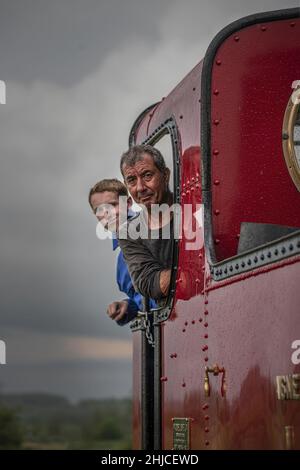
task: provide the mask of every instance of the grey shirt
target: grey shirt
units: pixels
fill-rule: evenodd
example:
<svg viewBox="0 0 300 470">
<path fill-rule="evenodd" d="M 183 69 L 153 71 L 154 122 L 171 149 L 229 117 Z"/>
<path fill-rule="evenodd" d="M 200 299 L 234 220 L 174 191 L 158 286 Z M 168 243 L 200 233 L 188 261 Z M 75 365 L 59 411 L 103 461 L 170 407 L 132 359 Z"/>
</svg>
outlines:
<svg viewBox="0 0 300 470">
<path fill-rule="evenodd" d="M 132 224 L 135 224 L 135 228 L 139 229 L 143 226 L 145 230 L 143 215 L 144 214 L 140 213 L 128 222 L 128 226 L 125 225 L 120 228 L 119 243 L 129 270 L 130 275 L 135 288 L 140 294 L 158 301 L 165 297 L 160 288 L 160 275 L 161 271 L 172 268 L 173 238 L 173 219 L 168 226 L 164 226 L 163 229 L 151 230 L 146 229 L 146 233 L 135 239 L 130 232 Z M 143 237 L 147 234 L 147 239 Z M 166 238 L 169 232 L 170 236 Z"/>
</svg>

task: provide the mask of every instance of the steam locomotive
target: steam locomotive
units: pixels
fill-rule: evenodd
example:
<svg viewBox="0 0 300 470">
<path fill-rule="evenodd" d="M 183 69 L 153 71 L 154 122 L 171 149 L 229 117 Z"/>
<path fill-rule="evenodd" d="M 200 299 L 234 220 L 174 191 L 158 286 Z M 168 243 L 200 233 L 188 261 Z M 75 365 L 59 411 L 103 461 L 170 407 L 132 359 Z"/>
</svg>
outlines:
<svg viewBox="0 0 300 470">
<path fill-rule="evenodd" d="M 169 95 L 140 114 L 133 125 L 129 137 L 129 145 L 145 143 L 163 148 L 164 156 L 169 154 L 172 173 L 174 200 L 181 205 L 191 204 L 195 216 L 191 222 L 198 240 L 193 250 L 187 248 L 191 240 L 184 236 L 174 241 L 173 270 L 169 294 L 163 307 L 141 313 L 131 324 L 133 339 L 133 439 L 135 449 L 300 449 L 300 131 L 300 9 L 288 9 L 247 16 L 225 27 L 211 42 L 204 57 Z"/>
</svg>

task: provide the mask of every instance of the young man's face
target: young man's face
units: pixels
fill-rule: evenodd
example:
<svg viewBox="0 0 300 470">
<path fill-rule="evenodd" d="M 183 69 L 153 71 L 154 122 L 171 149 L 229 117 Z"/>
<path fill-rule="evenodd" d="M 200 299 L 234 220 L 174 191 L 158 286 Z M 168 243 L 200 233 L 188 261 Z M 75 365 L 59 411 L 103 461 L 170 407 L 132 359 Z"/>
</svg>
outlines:
<svg viewBox="0 0 300 470">
<path fill-rule="evenodd" d="M 170 173 L 168 169 L 163 173 L 157 168 L 150 154 L 144 153 L 142 160 L 136 162 L 134 166 L 123 165 L 123 174 L 125 183 L 136 203 L 145 205 L 148 210 L 152 204 L 159 204 L 166 202 L 165 197 L 168 190 L 168 185 Z"/>
<path fill-rule="evenodd" d="M 94 193 L 91 197 L 91 203 L 94 212 L 97 218 L 106 230 L 113 231 L 117 231 L 119 226 L 120 213 L 121 207 L 119 201 L 119 197 L 118 193 L 111 191 L 106 191 L 99 193 Z M 126 213 L 122 214 L 126 221 L 127 217 L 127 208 L 131 206 L 131 200 L 129 197 L 127 200 Z"/>
</svg>

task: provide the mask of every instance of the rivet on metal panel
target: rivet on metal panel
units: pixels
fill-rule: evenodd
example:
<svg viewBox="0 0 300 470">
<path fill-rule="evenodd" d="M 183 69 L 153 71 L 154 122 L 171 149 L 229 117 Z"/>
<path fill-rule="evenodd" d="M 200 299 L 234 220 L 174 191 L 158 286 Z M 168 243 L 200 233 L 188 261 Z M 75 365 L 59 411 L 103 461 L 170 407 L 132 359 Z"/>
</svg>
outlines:
<svg viewBox="0 0 300 470">
<path fill-rule="evenodd" d="M 208 362 L 208 357 L 205 357 L 204 360 L 206 362 Z"/>
<path fill-rule="evenodd" d="M 208 325 L 208 322 L 205 322 L 204 324 L 204 328 L 205 326 L 207 329 Z"/>
<path fill-rule="evenodd" d="M 183 119 L 183 115 L 180 115 L 179 118 L 182 119 Z"/>
<path fill-rule="evenodd" d="M 205 302 L 204 302 L 206 306 L 208 303 L 208 299 L 205 299 Z"/>
<path fill-rule="evenodd" d="M 263 260 L 264 260 L 265 257 L 264 254 L 261 254 L 260 259 Z"/>
<path fill-rule="evenodd" d="M 166 376 L 162 376 L 160 379 L 162 382 L 166 382 L 168 379 Z"/>
<path fill-rule="evenodd" d="M 281 252 L 283 255 L 286 251 L 286 248 L 284 247 L 282 247 Z"/>
<path fill-rule="evenodd" d="M 233 266 L 230 266 L 229 269 L 232 273 L 233 270 Z"/>
<path fill-rule="evenodd" d="M 219 119 L 214 119 L 213 123 L 215 124 L 213 125 L 219 125 L 220 121 Z"/>
<path fill-rule="evenodd" d="M 245 263 L 244 260 L 241 264 L 241 267 L 244 268 L 245 267 Z"/>
<path fill-rule="evenodd" d="M 221 63 L 222 63 L 220 59 L 217 59 L 216 62 L 217 65 L 221 65 Z"/>
<path fill-rule="evenodd" d="M 177 353 L 174 353 L 173 356 L 175 358 L 177 358 Z"/>
<path fill-rule="evenodd" d="M 234 36 L 234 40 L 237 42 L 238 42 L 240 38 L 238 37 L 240 36 Z"/>
<path fill-rule="evenodd" d="M 290 244 L 289 246 L 289 250 L 292 251 L 293 251 L 294 247 L 293 244 Z"/>
<path fill-rule="evenodd" d="M 251 259 L 248 259 L 247 264 L 250 266 L 252 264 Z"/>
<path fill-rule="evenodd" d="M 258 261 L 258 257 L 256 255 L 254 258 L 254 262 L 257 263 Z"/>
<path fill-rule="evenodd" d="M 183 329 L 182 328 L 182 332 L 185 332 L 187 330 Z"/>
<path fill-rule="evenodd" d="M 220 184 L 220 180 L 216 179 L 215 181 L 214 179 L 214 185 L 219 185 Z"/>
<path fill-rule="evenodd" d="M 219 150 L 218 149 L 214 149 L 213 153 L 214 155 L 218 155 L 219 154 Z"/>
<path fill-rule="evenodd" d="M 283 141 L 284 140 L 288 140 L 289 138 L 289 134 L 287 133 L 283 133 L 282 136 Z"/>
<path fill-rule="evenodd" d="M 219 90 L 217 89 L 214 90 L 214 95 L 218 95 L 219 94 Z"/>
<path fill-rule="evenodd" d="M 204 337 L 206 340 L 208 338 L 208 334 L 205 334 Z"/>
<path fill-rule="evenodd" d="M 219 239 L 215 239 L 215 244 L 219 244 L 220 242 L 220 240 Z"/>
<path fill-rule="evenodd" d="M 208 310 L 205 310 L 204 313 L 204 315 L 208 315 L 209 311 L 208 313 Z"/>
<path fill-rule="evenodd" d="M 239 265 L 240 264 L 236 263 L 235 268 L 237 271 L 239 269 Z"/>
<path fill-rule="evenodd" d="M 208 350 L 208 346 L 206 345 L 202 347 L 202 351 L 204 352 L 204 351 Z"/>
<path fill-rule="evenodd" d="M 186 327 L 188 324 L 188 322 L 186 320 L 184 324 L 185 324 Z"/>
<path fill-rule="evenodd" d="M 220 214 L 220 210 L 219 209 L 215 209 L 214 212 L 215 215 L 219 215 Z"/>
<path fill-rule="evenodd" d="M 277 256 L 279 252 L 278 253 L 278 249 L 275 249 L 274 252 L 275 255 Z M 262 254 L 262 256 L 263 256 L 263 255 Z M 262 257 L 261 258 L 262 260 Z"/>
<path fill-rule="evenodd" d="M 205 445 L 208 446 L 210 444 L 209 441 L 205 441 Z"/>
<path fill-rule="evenodd" d="M 291 22 L 290 25 L 292 27 L 294 27 L 296 23 L 295 22 Z"/>
<path fill-rule="evenodd" d="M 207 415 L 205 415 L 204 418 L 207 422 L 209 420 L 209 416 Z"/>
<path fill-rule="evenodd" d="M 206 402 L 202 407 L 203 410 L 205 410 L 209 408 L 209 406 Z"/>
<path fill-rule="evenodd" d="M 267 30 L 267 27 L 263 25 L 262 27 L 261 25 L 261 31 L 263 31 L 263 32 Z"/>
<path fill-rule="evenodd" d="M 200 283 L 200 280 L 198 278 L 195 280 L 196 284 Z"/>
<path fill-rule="evenodd" d="M 196 89 L 196 87 L 193 87 L 193 91 L 197 90 Z"/>
<path fill-rule="evenodd" d="M 195 320 L 191 320 L 193 321 L 190 323 L 195 324 Z"/>
<path fill-rule="evenodd" d="M 209 432 L 209 428 L 207 427 L 206 426 L 204 430 L 207 434 Z"/>
<path fill-rule="evenodd" d="M 182 384 L 183 389 L 185 386 L 186 388 L 186 383 L 184 381 Z"/>
<path fill-rule="evenodd" d="M 201 323 L 203 321 L 202 318 L 199 318 L 199 322 Z"/>
<path fill-rule="evenodd" d="M 240 235 L 239 233 L 236 235 L 236 239 L 240 240 L 238 239 L 240 239 Z"/>
</svg>

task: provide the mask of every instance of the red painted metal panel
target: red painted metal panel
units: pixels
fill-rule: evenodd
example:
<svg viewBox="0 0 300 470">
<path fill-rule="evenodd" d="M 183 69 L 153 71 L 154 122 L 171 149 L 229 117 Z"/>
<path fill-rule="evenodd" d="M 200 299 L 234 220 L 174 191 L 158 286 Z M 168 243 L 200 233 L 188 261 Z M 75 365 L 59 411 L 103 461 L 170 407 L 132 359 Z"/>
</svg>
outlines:
<svg viewBox="0 0 300 470">
<path fill-rule="evenodd" d="M 276 395 L 276 376 L 296 373 L 300 373 L 300 365 L 294 365 L 291 360 L 293 350 L 291 346 L 293 341 L 300 338 L 300 318 L 299 314 L 300 294 L 298 286 L 300 271 L 299 257 L 272 265 L 272 269 L 261 269 L 258 275 L 245 278 L 239 282 L 226 283 L 222 286 L 214 283 L 208 293 L 207 316 L 209 325 L 207 329 L 209 334 L 207 355 L 209 364 L 217 363 L 226 368 L 227 388 L 226 398 L 222 398 L 220 392 L 220 377 L 211 378 L 212 396 L 207 399 L 209 420 L 209 448 L 249 449 L 253 448 L 268 449 L 285 449 L 285 426 L 290 425 L 294 426 L 295 438 L 295 448 L 300 448 L 300 401 L 279 401 Z"/>
<path fill-rule="evenodd" d="M 300 212 L 295 208 L 299 207 L 300 196 L 288 173 L 282 150 L 282 129 L 284 112 L 292 92 L 291 83 L 300 77 L 300 19 L 259 24 L 247 27 L 227 38 L 218 50 L 212 73 L 212 123 L 211 144 L 213 150 L 218 149 L 218 155 L 212 155 L 212 182 L 220 182 L 212 185 L 214 238 L 221 241 L 215 246 L 218 261 L 237 254 L 238 236 L 241 222 L 258 222 L 300 227 Z"/>
</svg>

